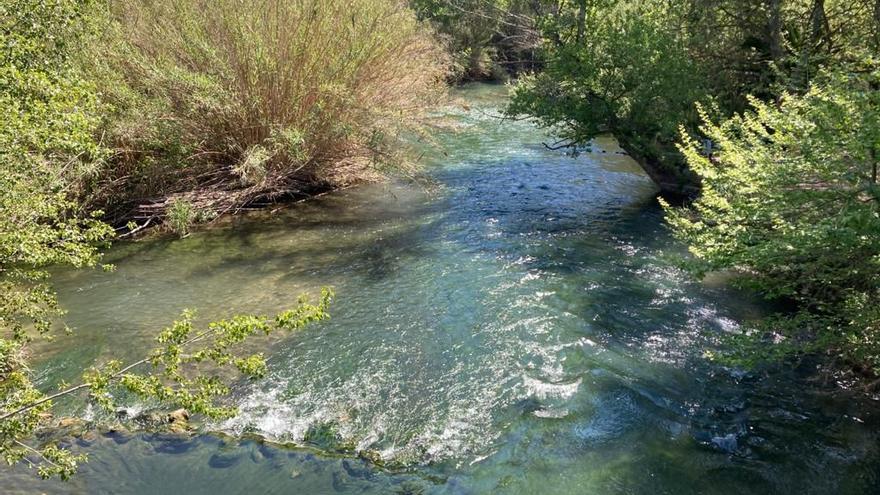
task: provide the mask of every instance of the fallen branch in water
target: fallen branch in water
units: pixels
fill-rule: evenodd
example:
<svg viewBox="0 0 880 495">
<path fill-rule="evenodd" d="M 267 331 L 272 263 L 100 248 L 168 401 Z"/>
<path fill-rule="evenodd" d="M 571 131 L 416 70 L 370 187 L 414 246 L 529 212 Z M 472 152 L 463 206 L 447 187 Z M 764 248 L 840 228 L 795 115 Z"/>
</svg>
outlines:
<svg viewBox="0 0 880 495">
<path fill-rule="evenodd" d="M 553 143 L 552 145 L 548 145 L 546 142 L 542 142 L 542 144 L 545 148 L 549 150 L 554 151 L 566 148 L 570 148 L 575 146 L 578 144 L 575 142 L 567 139 L 563 139 Z M 559 144 L 563 142 L 565 144 Z"/>
</svg>

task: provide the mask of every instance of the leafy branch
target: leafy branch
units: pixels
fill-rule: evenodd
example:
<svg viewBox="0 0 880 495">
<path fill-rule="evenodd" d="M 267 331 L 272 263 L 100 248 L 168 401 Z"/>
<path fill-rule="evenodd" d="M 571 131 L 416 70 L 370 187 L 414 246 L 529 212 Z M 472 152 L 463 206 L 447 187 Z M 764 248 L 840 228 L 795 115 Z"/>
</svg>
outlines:
<svg viewBox="0 0 880 495">
<path fill-rule="evenodd" d="M 232 380 L 238 376 L 256 380 L 266 375 L 267 366 L 262 353 L 248 354 L 243 346 L 249 339 L 260 335 L 267 336 L 279 330 L 290 331 L 300 330 L 309 324 L 330 318 L 327 311 L 333 296 L 332 290 L 324 288 L 318 301 L 312 305 L 304 295 L 299 298 L 297 306 L 273 317 L 242 315 L 211 323 L 199 330 L 194 323 L 195 312 L 185 311 L 180 319 L 164 330 L 156 338 L 157 346 L 144 358 L 123 366 L 119 361 L 113 360 L 84 372 L 82 383 L 46 396 L 34 390 L 23 371 L 13 372 L 0 382 L 0 388 L 7 387 L 11 375 L 17 374 L 23 390 L 29 392 L 19 401 L 10 401 L 10 394 L 1 395 L 5 400 L 0 407 L 0 450 L 10 465 L 22 460 L 46 478 L 56 476 L 66 479 L 75 473 L 78 462 L 85 460 L 85 456 L 76 456 L 54 445 L 35 448 L 21 441 L 31 436 L 46 424 L 54 400 L 86 390 L 94 403 L 109 411 L 119 407 L 121 398 L 133 396 L 144 401 L 154 401 L 171 408 L 179 408 L 214 419 L 228 418 L 236 414 L 236 408 L 222 404 L 222 398 L 228 394 Z M 134 371 L 147 366 L 146 370 Z"/>
</svg>

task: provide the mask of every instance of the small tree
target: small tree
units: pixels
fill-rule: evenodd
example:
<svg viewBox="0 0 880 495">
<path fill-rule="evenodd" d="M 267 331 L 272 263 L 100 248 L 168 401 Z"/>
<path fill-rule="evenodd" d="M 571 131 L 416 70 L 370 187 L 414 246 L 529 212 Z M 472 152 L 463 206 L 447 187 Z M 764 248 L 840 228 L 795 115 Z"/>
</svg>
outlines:
<svg viewBox="0 0 880 495">
<path fill-rule="evenodd" d="M 661 185 L 674 189 L 686 186 L 691 182 L 673 146 L 679 124 L 696 125 L 697 118 L 693 103 L 706 98 L 702 69 L 685 49 L 681 35 L 668 27 L 663 12 L 654 1 L 639 5 L 609 1 L 583 2 L 576 10 L 572 5 L 566 11 L 569 15 L 547 16 L 542 24 L 547 38 L 557 42 L 546 44 L 546 67 L 542 73 L 522 78 L 515 87 L 507 113 L 512 116 L 528 115 L 535 118 L 540 125 L 553 129 L 561 138 L 564 145 L 583 145 L 601 132 L 614 133 L 628 151 L 650 158 L 646 168 Z"/>
</svg>

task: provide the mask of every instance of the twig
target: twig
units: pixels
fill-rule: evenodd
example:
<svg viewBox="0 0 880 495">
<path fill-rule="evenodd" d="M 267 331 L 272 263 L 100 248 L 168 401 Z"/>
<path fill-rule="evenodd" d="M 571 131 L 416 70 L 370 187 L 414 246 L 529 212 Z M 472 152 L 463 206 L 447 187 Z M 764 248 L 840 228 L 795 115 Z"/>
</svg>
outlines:
<svg viewBox="0 0 880 495">
<path fill-rule="evenodd" d="M 566 139 L 561 140 L 557 141 L 551 145 L 544 142 L 542 142 L 543 146 L 549 150 L 554 151 L 566 148 L 570 148 L 577 145 L 574 141 L 569 141 Z M 563 142 L 565 144 L 559 144 Z"/>
<path fill-rule="evenodd" d="M 46 457 L 43 453 L 36 449 L 18 440 L 14 440 L 14 443 L 28 451 L 29 451 L 38 456 L 46 462 L 51 465 L 55 467 L 60 468 L 58 465 Z M 28 461 L 30 466 L 35 466 L 32 462 Z"/>
<path fill-rule="evenodd" d="M 119 236 L 119 238 L 125 238 L 133 235 L 149 226 L 153 220 L 157 218 L 156 216 L 150 216 L 144 224 L 133 229 L 126 233 Z"/>
</svg>

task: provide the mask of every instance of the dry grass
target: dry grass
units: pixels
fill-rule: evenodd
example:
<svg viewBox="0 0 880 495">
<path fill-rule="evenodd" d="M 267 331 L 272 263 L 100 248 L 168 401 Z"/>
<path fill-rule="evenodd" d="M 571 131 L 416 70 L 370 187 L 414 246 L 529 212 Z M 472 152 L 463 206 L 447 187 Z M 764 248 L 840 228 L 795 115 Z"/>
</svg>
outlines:
<svg viewBox="0 0 880 495">
<path fill-rule="evenodd" d="M 143 215 L 162 215 L 162 205 L 182 198 L 218 214 L 247 204 L 378 177 L 385 166 L 407 167 L 400 153 L 399 138 L 405 132 L 419 131 L 423 113 L 440 99 L 447 66 L 446 55 L 403 1 L 392 0 L 141 0 L 113 4 L 116 31 L 108 37 L 106 64 L 99 69 L 109 97 L 118 109 L 107 130 L 117 149 L 110 178 L 95 188 L 97 198 L 121 197 L 145 204 Z"/>
</svg>

